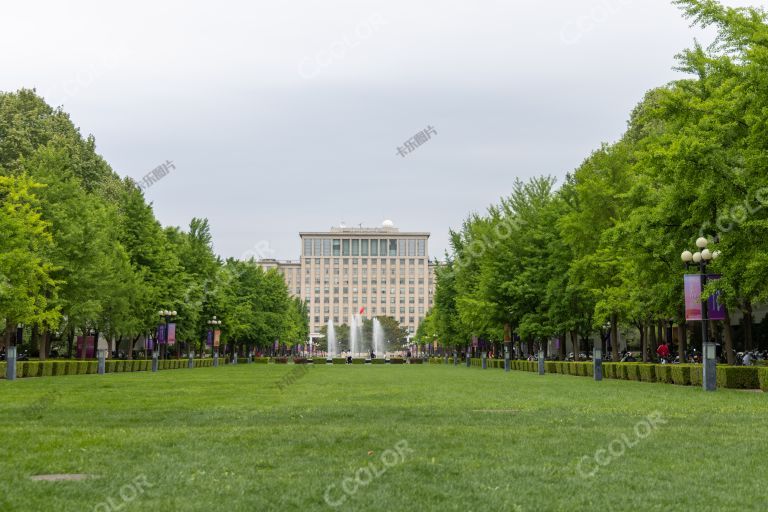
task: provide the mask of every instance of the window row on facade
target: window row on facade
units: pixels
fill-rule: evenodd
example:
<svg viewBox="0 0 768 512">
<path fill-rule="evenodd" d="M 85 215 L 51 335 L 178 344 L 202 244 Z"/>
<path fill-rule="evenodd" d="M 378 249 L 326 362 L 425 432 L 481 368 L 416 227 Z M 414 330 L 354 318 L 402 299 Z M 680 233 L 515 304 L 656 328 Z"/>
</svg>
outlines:
<svg viewBox="0 0 768 512">
<path fill-rule="evenodd" d="M 426 239 L 405 239 L 329 238 L 303 238 L 303 257 L 320 256 L 387 256 L 391 257 L 406 256 L 426 257 Z"/>
</svg>

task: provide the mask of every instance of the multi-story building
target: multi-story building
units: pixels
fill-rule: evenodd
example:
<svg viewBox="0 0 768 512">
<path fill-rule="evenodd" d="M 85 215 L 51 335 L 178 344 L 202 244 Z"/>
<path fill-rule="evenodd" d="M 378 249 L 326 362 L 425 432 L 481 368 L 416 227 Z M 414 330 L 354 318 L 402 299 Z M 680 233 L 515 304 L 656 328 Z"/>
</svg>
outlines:
<svg viewBox="0 0 768 512">
<path fill-rule="evenodd" d="M 335 227 L 326 232 L 300 232 L 301 256 L 299 261 L 260 260 L 260 265 L 266 269 L 277 268 L 283 275 L 291 293 L 306 300 L 309 310 L 310 333 L 317 334 L 330 319 L 336 324 L 348 323 L 351 315 L 360 313 L 363 317 L 391 316 L 412 334 L 433 304 L 435 262 L 430 262 L 428 248 L 429 232 L 402 232 L 388 220 L 379 228 L 363 228 Z"/>
</svg>

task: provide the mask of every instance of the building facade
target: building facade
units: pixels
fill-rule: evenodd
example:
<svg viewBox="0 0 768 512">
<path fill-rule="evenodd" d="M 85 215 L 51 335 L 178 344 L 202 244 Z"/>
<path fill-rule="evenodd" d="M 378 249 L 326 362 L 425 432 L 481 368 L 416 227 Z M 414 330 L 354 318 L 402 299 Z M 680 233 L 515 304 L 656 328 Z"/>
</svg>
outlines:
<svg viewBox="0 0 768 512">
<path fill-rule="evenodd" d="M 260 260 L 259 264 L 266 269 L 275 268 L 282 273 L 291 294 L 304 299 L 308 306 L 310 332 L 315 336 L 330 319 L 336 324 L 349 323 L 350 315 L 360 314 L 364 317 L 391 316 L 413 334 L 433 304 L 435 280 L 434 273 L 436 263 L 429 260 L 429 232 L 402 232 L 386 220 L 380 228 L 363 228 L 335 227 L 326 232 L 300 232 L 301 254 L 299 261 Z"/>
</svg>

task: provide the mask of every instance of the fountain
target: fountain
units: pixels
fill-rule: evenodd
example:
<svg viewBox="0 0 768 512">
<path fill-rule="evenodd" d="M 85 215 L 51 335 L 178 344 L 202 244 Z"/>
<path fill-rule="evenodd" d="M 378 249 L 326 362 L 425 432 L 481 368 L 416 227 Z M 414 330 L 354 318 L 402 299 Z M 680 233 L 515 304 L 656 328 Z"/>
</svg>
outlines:
<svg viewBox="0 0 768 512">
<path fill-rule="evenodd" d="M 386 358 L 385 346 L 384 345 L 384 331 L 378 319 L 374 317 L 373 322 L 373 328 L 372 341 L 373 349 L 378 359 L 379 358 Z"/>
<path fill-rule="evenodd" d="M 327 326 L 327 360 L 331 360 L 337 355 L 337 351 L 335 330 L 332 319 L 329 319 Z"/>
</svg>

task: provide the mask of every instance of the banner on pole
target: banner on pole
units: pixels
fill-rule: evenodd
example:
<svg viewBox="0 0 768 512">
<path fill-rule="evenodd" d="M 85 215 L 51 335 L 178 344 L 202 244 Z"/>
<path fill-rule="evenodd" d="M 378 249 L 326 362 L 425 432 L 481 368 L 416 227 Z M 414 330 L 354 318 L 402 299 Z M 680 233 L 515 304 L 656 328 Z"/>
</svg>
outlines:
<svg viewBox="0 0 768 512">
<path fill-rule="evenodd" d="M 213 342 L 213 331 L 208 329 L 207 334 L 206 346 L 212 346 Z"/>
<path fill-rule="evenodd" d="M 685 315 L 686 321 L 702 321 L 702 303 L 701 299 L 702 291 L 702 276 L 699 274 L 685 274 L 684 279 L 685 307 Z M 719 301 L 720 292 L 718 291 L 708 297 L 707 306 L 708 320 L 725 320 L 726 307 Z M 707 281 L 714 281 L 719 280 L 721 276 L 713 274 L 707 276 Z"/>
<path fill-rule="evenodd" d="M 213 346 L 217 349 L 220 345 L 220 335 L 221 331 L 219 330 L 215 330 L 213 334 Z"/>
<path fill-rule="evenodd" d="M 174 345 L 176 341 L 175 332 L 175 327 L 176 327 L 174 323 L 169 323 L 168 325 L 167 336 L 167 342 L 169 346 Z"/>
</svg>

